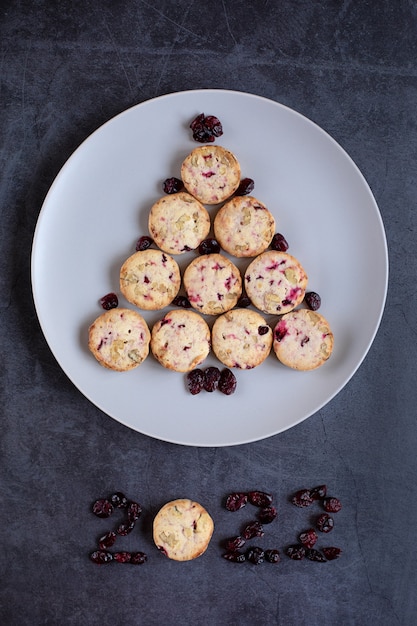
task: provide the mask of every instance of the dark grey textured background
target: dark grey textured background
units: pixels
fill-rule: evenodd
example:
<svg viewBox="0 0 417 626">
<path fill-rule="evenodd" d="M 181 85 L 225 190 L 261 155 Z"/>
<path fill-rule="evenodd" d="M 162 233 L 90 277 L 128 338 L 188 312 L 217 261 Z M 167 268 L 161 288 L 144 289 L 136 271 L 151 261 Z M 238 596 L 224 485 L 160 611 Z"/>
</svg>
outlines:
<svg viewBox="0 0 417 626">
<path fill-rule="evenodd" d="M 292 0 L 251 2 L 244 0 L 184 1 L 94 1 L 2 0 L 0 11 L 1 78 L 0 297 L 1 512 L 0 623 L 7 625 L 190 624 L 207 625 L 277 624 L 286 626 L 411 625 L 417 624 L 417 574 L 415 541 L 417 518 L 416 251 L 417 85 L 417 6 L 415 1 Z M 298 110 L 328 131 L 355 160 L 373 190 L 385 223 L 390 254 L 390 285 L 387 304 L 379 333 L 361 368 L 342 392 L 324 409 L 290 431 L 252 445 L 219 449 L 188 448 L 155 441 L 125 428 L 96 409 L 72 386 L 51 355 L 38 325 L 30 292 L 30 251 L 36 220 L 49 186 L 74 149 L 97 127 L 127 107 L 167 92 L 199 88 L 228 88 L 263 95 Z M 221 558 L 220 541 L 236 531 L 237 520 L 222 508 L 222 499 L 229 490 L 259 487 L 274 493 L 281 517 L 268 534 L 269 542 L 281 548 L 292 542 L 311 515 L 288 504 L 287 497 L 293 490 L 323 482 L 344 501 L 331 541 L 344 549 L 342 558 L 330 564 L 294 563 L 285 557 L 278 566 L 231 565 Z M 206 555 L 193 563 L 168 562 L 151 546 L 151 518 L 162 503 L 179 495 L 204 502 L 216 520 L 216 531 Z M 108 525 L 90 514 L 91 501 L 117 488 L 140 500 L 146 510 L 138 530 L 124 541 L 127 547 L 148 551 L 150 561 L 142 567 L 124 566 L 96 567 L 87 559 L 97 537 Z M 358 325 L 366 302 L 357 302 Z M 355 241 L 345 241 L 354 255 Z"/>
</svg>

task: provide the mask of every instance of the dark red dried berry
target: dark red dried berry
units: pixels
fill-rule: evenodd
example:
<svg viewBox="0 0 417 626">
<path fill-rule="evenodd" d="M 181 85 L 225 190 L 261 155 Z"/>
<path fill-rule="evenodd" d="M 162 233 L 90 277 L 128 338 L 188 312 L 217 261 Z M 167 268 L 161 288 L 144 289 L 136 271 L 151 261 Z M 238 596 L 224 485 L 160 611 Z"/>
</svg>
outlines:
<svg viewBox="0 0 417 626">
<path fill-rule="evenodd" d="M 252 563 L 257 565 L 263 562 L 265 557 L 264 550 L 263 550 L 259 547 L 254 546 L 256 547 L 251 547 L 247 550 L 246 555 L 246 560 Z"/>
<path fill-rule="evenodd" d="M 191 122 L 190 127 L 192 131 L 193 139 L 201 143 L 209 143 L 214 141 L 216 137 L 222 136 L 223 132 L 222 125 L 218 118 L 212 115 L 206 116 L 202 112 Z"/>
<path fill-rule="evenodd" d="M 236 306 L 240 308 L 246 308 L 250 306 L 251 305 L 251 301 L 248 296 L 241 296 L 241 297 L 238 301 Z"/>
<path fill-rule="evenodd" d="M 130 563 L 133 564 L 137 565 L 144 564 L 147 560 L 147 555 L 143 552 L 138 551 L 140 552 L 135 552 L 131 554 L 131 556 Z"/>
<path fill-rule="evenodd" d="M 292 503 L 296 506 L 301 507 L 305 507 L 310 506 L 313 502 L 313 498 L 311 497 L 311 493 L 309 489 L 304 489 L 296 492 L 293 496 L 291 500 Z"/>
<path fill-rule="evenodd" d="M 270 245 L 271 249 L 279 251 L 285 252 L 288 250 L 289 246 L 287 241 L 284 236 L 280 233 L 276 233 L 273 237 Z"/>
<path fill-rule="evenodd" d="M 224 554 L 223 553 L 223 558 L 230 561 L 231 562 L 238 563 L 242 563 L 246 561 L 246 557 L 245 554 L 237 552 L 229 552 Z"/>
<path fill-rule="evenodd" d="M 231 494 L 227 497 L 225 505 L 226 509 L 232 512 L 235 512 L 245 506 L 248 500 L 247 494 L 242 492 L 236 492 Z"/>
<path fill-rule="evenodd" d="M 318 500 L 322 499 L 326 496 L 327 490 L 327 486 L 325 485 L 321 485 L 317 486 L 309 491 L 313 500 Z"/>
<path fill-rule="evenodd" d="M 95 551 L 90 554 L 90 560 L 99 565 L 109 563 L 113 561 L 113 555 L 110 553 L 106 551 L 98 550 L 100 551 Z"/>
<path fill-rule="evenodd" d="M 112 292 L 107 294 L 100 299 L 100 303 L 103 309 L 108 310 L 119 307 L 118 306 L 118 296 L 114 293 Z"/>
<path fill-rule="evenodd" d="M 333 560 L 337 558 L 341 555 L 342 551 L 340 548 L 334 547 L 324 547 L 323 546 L 322 551 L 325 556 L 327 560 Z"/>
<path fill-rule="evenodd" d="M 265 550 L 265 561 L 269 562 L 270 563 L 279 563 L 280 561 L 280 554 L 278 550 L 276 549 L 269 549 Z"/>
<path fill-rule="evenodd" d="M 172 304 L 183 308 L 191 308 L 191 304 L 188 298 L 185 296 L 178 295 L 173 299 Z"/>
<path fill-rule="evenodd" d="M 339 499 L 334 497 L 327 497 L 323 499 L 323 508 L 328 512 L 330 512 L 335 513 L 340 511 L 342 507 L 342 505 Z"/>
<path fill-rule="evenodd" d="M 136 251 L 143 251 L 147 249 L 152 245 L 153 241 L 152 237 L 146 236 L 141 236 L 138 240 L 136 244 Z"/>
<path fill-rule="evenodd" d="M 247 524 L 242 531 L 241 536 L 246 540 L 256 537 L 263 537 L 265 533 L 264 532 L 263 527 L 261 523 L 257 521 L 254 521 Z"/>
<path fill-rule="evenodd" d="M 309 548 L 306 549 L 306 553 L 305 555 L 309 560 L 317 562 L 326 562 L 326 558 L 325 557 L 322 553 L 315 549 Z"/>
<path fill-rule="evenodd" d="M 285 552 L 287 556 L 293 560 L 301 560 L 305 557 L 305 553 L 306 551 L 304 546 L 298 544 L 294 544 L 286 548 Z"/>
<path fill-rule="evenodd" d="M 319 309 L 321 305 L 321 297 L 315 292 L 306 292 L 305 294 L 304 301 L 308 308 L 311 310 L 315 311 Z"/>
<path fill-rule="evenodd" d="M 175 177 L 171 177 L 164 180 L 163 185 L 163 191 L 167 194 L 172 194 L 180 192 L 184 187 L 183 181 L 182 180 Z"/>
<path fill-rule="evenodd" d="M 262 336 L 266 334 L 270 331 L 270 327 L 265 325 L 262 325 L 258 327 L 258 333 L 261 337 Z"/>
<path fill-rule="evenodd" d="M 259 491 L 249 491 L 248 494 L 248 501 L 255 506 L 260 507 L 266 507 L 272 504 L 273 498 L 271 494 L 265 492 Z"/>
<path fill-rule="evenodd" d="M 209 238 L 202 241 L 199 246 L 198 249 L 199 254 L 204 255 L 215 253 L 219 253 L 220 251 L 220 246 L 216 239 L 212 238 Z"/>
<path fill-rule="evenodd" d="M 333 529 L 334 525 L 334 521 L 332 517 L 325 513 L 318 517 L 316 524 L 319 531 L 326 533 L 330 532 Z"/>
<path fill-rule="evenodd" d="M 113 531 L 109 531 L 109 532 L 102 536 L 98 541 L 98 546 L 100 550 L 106 550 L 114 545 L 114 544 L 116 540 L 116 535 Z"/>
<path fill-rule="evenodd" d="M 311 528 L 306 531 L 301 533 L 300 532 L 299 539 L 300 541 L 305 547 L 309 548 L 313 548 L 318 539 L 318 538 L 317 534 L 313 528 Z"/>
<path fill-rule="evenodd" d="M 126 496 L 121 492 L 116 492 L 111 495 L 109 499 L 114 507 L 117 508 L 126 508 L 128 504 L 128 500 Z"/>
<path fill-rule="evenodd" d="M 105 499 L 100 499 L 95 501 L 92 508 L 93 513 L 97 516 L 101 518 L 107 518 L 111 516 L 113 512 L 114 508 L 112 504 L 109 500 Z"/>
<path fill-rule="evenodd" d="M 131 560 L 131 553 L 129 552 L 124 551 L 120 552 L 116 552 L 113 554 L 113 558 L 115 562 L 122 563 L 129 563 Z"/>
<path fill-rule="evenodd" d="M 134 523 L 140 516 L 142 511 L 142 507 L 137 502 L 131 501 L 128 503 L 127 512 L 127 516 L 128 520 L 130 523 Z"/>
<path fill-rule="evenodd" d="M 254 183 L 253 179 L 249 178 L 245 178 L 240 181 L 238 188 L 235 192 L 236 197 L 237 196 L 241 196 L 250 194 L 254 189 Z"/>
<path fill-rule="evenodd" d="M 192 395 L 196 395 L 202 391 L 204 383 L 204 372 L 200 369 L 197 368 L 187 373 L 186 379 L 188 388 Z"/>
<path fill-rule="evenodd" d="M 258 518 L 262 523 L 267 524 L 268 524 L 275 520 L 277 516 L 277 511 L 275 507 L 271 506 L 264 508 L 260 510 L 258 514 Z"/>
<path fill-rule="evenodd" d="M 236 552 L 236 551 L 244 546 L 246 542 L 244 538 L 240 536 L 236 536 L 225 541 L 225 548 L 227 552 Z"/>
<path fill-rule="evenodd" d="M 203 386 L 205 391 L 209 392 L 213 392 L 217 389 L 220 377 L 220 370 L 216 367 L 212 366 L 205 369 L 204 375 L 204 381 Z"/>
<path fill-rule="evenodd" d="M 236 389 L 237 383 L 236 378 L 232 371 L 228 369 L 224 369 L 221 373 L 220 380 L 219 378 L 218 388 L 222 393 L 226 395 L 230 395 L 234 393 Z"/>
<path fill-rule="evenodd" d="M 207 129 L 210 130 L 215 137 L 220 137 L 223 133 L 222 125 L 218 118 L 215 116 L 211 115 L 204 117 L 204 123 Z"/>
<path fill-rule="evenodd" d="M 116 531 L 118 535 L 123 536 L 125 536 L 129 534 L 133 530 L 135 526 L 135 522 L 126 522 L 128 523 L 123 523 L 119 525 Z"/>
</svg>

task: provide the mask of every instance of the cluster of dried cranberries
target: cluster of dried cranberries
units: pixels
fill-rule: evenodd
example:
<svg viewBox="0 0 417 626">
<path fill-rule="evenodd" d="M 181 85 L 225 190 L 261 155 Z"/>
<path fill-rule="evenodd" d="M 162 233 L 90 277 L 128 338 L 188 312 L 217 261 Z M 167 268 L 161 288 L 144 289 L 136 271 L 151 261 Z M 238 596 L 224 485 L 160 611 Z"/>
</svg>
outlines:
<svg viewBox="0 0 417 626">
<path fill-rule="evenodd" d="M 201 143 L 211 143 L 215 141 L 215 139 L 223 134 L 223 130 L 221 122 L 216 116 L 210 115 L 207 116 L 203 113 L 201 113 L 191 122 L 190 127 L 192 131 L 192 135 L 194 140 Z"/>
<path fill-rule="evenodd" d="M 254 538 L 259 538 L 263 537 L 265 533 L 263 525 L 268 524 L 275 520 L 277 516 L 277 509 L 272 505 L 273 499 L 272 495 L 261 491 L 252 491 L 248 492 L 238 492 L 232 493 L 226 498 L 225 508 L 233 513 L 243 508 L 248 502 L 259 509 L 257 515 L 258 519 L 248 523 L 242 528 L 240 534 L 234 537 L 227 539 L 224 544 L 226 552 L 222 556 L 227 560 L 237 563 L 241 563 L 247 561 L 256 565 L 266 561 L 272 563 L 278 563 L 280 560 L 280 554 L 278 549 L 264 549 L 258 546 L 251 546 L 242 551 L 247 541 Z"/>
<path fill-rule="evenodd" d="M 293 560 L 301 560 L 306 557 L 310 560 L 318 562 L 324 562 L 338 558 L 343 550 L 334 546 L 321 548 L 321 552 L 314 547 L 319 538 L 316 530 L 326 534 L 332 531 L 334 527 L 334 519 L 329 513 L 333 514 L 339 512 L 342 507 L 340 500 L 334 497 L 327 497 L 327 489 L 326 485 L 321 485 L 311 489 L 303 489 L 298 491 L 292 496 L 291 501 L 295 506 L 302 508 L 309 507 L 315 502 L 320 502 L 325 512 L 320 514 L 316 519 L 316 528 L 310 528 L 302 532 L 298 535 L 299 542 L 286 548 L 286 555 Z"/>
<path fill-rule="evenodd" d="M 189 372 L 186 377 L 187 385 L 188 389 L 192 395 L 197 395 L 203 390 L 210 392 L 214 391 L 217 389 L 225 395 L 230 395 L 234 393 L 237 383 L 236 377 L 230 369 L 226 368 L 221 371 L 216 366 L 210 366 L 204 370 L 197 368 Z"/>
<path fill-rule="evenodd" d="M 111 552 L 109 550 L 115 543 L 118 536 L 125 536 L 133 530 L 142 512 L 142 508 L 139 503 L 127 499 L 123 493 L 119 492 L 115 492 L 108 498 L 102 498 L 95 501 L 92 507 L 92 511 L 98 518 L 109 518 L 113 513 L 115 509 L 120 509 L 124 511 L 126 516 L 125 521 L 119 524 L 115 531 L 109 531 L 98 539 L 98 549 L 90 553 L 90 560 L 97 564 L 106 564 L 112 562 L 137 564 L 144 564 L 147 560 L 147 555 L 143 552 L 129 552 L 125 551 Z"/>
</svg>

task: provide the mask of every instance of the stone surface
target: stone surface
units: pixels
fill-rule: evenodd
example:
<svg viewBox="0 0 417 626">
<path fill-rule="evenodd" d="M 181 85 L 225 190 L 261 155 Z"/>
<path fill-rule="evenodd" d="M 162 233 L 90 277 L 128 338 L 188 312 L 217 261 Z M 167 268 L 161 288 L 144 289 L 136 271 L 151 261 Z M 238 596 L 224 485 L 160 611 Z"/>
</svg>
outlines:
<svg viewBox="0 0 417 626">
<path fill-rule="evenodd" d="M 191 2 L 80 1 L 53 3 L 43 0 L 3 1 L 0 8 L 1 84 L 0 303 L 2 365 L 0 371 L 1 436 L 0 475 L 2 504 L 0 622 L 9 625 L 185 624 L 379 625 L 414 624 L 417 611 L 415 548 L 417 446 L 416 289 L 417 88 L 416 3 L 331 1 Z M 157 441 L 130 430 L 100 412 L 78 392 L 57 365 L 40 330 L 31 295 L 30 254 L 35 223 L 48 188 L 71 153 L 94 129 L 127 107 L 168 92 L 205 87 L 235 89 L 268 97 L 298 110 L 328 131 L 355 160 L 373 191 L 385 224 L 390 252 L 390 285 L 386 309 L 374 344 L 356 375 L 331 403 L 297 427 L 264 441 L 232 448 L 188 448 Z M 222 505 L 228 491 L 257 488 L 272 492 L 280 515 L 262 542 L 262 546 L 283 548 L 296 541 L 298 532 L 310 527 L 312 511 L 294 508 L 287 497 L 299 488 L 324 483 L 344 504 L 324 545 L 339 545 L 344 555 L 333 563 L 294 562 L 283 556 L 280 564 L 238 565 L 222 560 L 221 541 L 248 519 L 249 511 L 229 514 Z M 165 501 L 184 496 L 201 501 L 213 516 L 217 528 L 207 553 L 195 562 L 178 565 L 163 558 L 151 544 L 152 517 Z M 122 490 L 145 507 L 136 531 L 122 540 L 126 549 L 146 551 L 150 559 L 143 566 L 113 565 L 97 567 L 87 559 L 99 536 L 114 526 L 91 515 L 90 503 L 113 490 Z"/>
</svg>

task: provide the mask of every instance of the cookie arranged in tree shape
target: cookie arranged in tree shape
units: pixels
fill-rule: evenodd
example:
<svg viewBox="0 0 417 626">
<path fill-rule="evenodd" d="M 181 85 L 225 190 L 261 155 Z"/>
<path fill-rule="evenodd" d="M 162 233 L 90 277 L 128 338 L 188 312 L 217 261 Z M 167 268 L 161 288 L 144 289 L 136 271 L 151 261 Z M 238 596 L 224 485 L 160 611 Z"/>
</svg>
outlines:
<svg viewBox="0 0 417 626">
<path fill-rule="evenodd" d="M 210 228 L 210 217 L 205 207 L 196 199 L 187 192 L 179 192 L 160 198 L 151 208 L 148 223 L 150 233 L 156 245 L 162 250 L 170 254 L 181 254 L 198 247 L 201 242 L 208 235 Z"/>
<path fill-rule="evenodd" d="M 285 252 L 271 250 L 263 253 L 254 259 L 247 268 L 245 274 L 245 284 L 246 292 L 253 305 L 265 313 L 274 314 L 284 314 L 290 311 L 303 301 L 307 284 L 307 275 L 299 261 L 294 257 Z"/>
<path fill-rule="evenodd" d="M 151 334 L 151 349 L 154 356 L 165 368 L 179 372 L 188 372 L 202 363 L 210 352 L 211 343 L 209 327 L 204 319 L 194 311 L 186 310 L 172 310 L 154 325 Z"/>
<path fill-rule="evenodd" d="M 294 369 L 304 371 L 316 369 L 325 363 L 331 355 L 333 349 L 334 337 L 327 320 L 319 313 L 305 309 L 300 309 L 286 314 L 280 319 L 274 329 L 273 349 L 278 359 L 285 365 Z"/>
<path fill-rule="evenodd" d="M 252 196 L 236 196 L 224 204 L 219 210 L 214 220 L 214 236 L 225 251 L 237 257 L 254 257 L 265 251 L 270 244 L 275 232 L 275 219 L 265 205 Z"/>
<path fill-rule="evenodd" d="M 261 364 L 270 353 L 273 340 L 272 330 L 260 313 L 247 309 L 234 309 L 218 317 L 212 328 L 212 348 L 218 359 L 226 366 L 244 369 L 251 369 Z"/>
<path fill-rule="evenodd" d="M 214 522 L 205 508 L 200 504 L 189 499 L 177 499 L 164 505 L 155 516 L 153 524 L 153 536 L 154 542 L 158 549 L 169 558 L 178 561 L 187 561 L 192 560 L 200 556 L 206 551 L 212 536 L 214 528 Z"/>
<path fill-rule="evenodd" d="M 120 290 L 128 301 L 140 308 L 146 310 L 159 310 L 170 304 L 179 291 L 181 278 L 179 266 L 173 258 L 164 252 L 150 248 L 143 251 L 136 252 L 125 261 L 120 272 Z"/>
<path fill-rule="evenodd" d="M 203 204 L 212 205 L 220 203 L 228 199 L 236 190 L 240 182 L 240 165 L 235 155 L 224 147 L 217 145 L 209 145 L 196 148 L 184 159 L 181 168 L 181 177 L 187 191 Z"/>
<path fill-rule="evenodd" d="M 138 367 L 149 354 L 150 332 L 146 322 L 138 312 L 124 308 L 115 308 L 101 314 L 92 324 L 89 329 L 89 336 L 88 347 L 99 363 L 105 367 L 117 371 L 126 371 Z"/>
<path fill-rule="evenodd" d="M 191 262 L 186 269 L 183 276 L 183 284 L 192 307 L 204 314 L 213 315 L 219 315 L 233 308 L 236 304 L 242 292 L 242 280 L 239 270 L 228 258 L 218 253 L 199 256 Z"/>
</svg>

